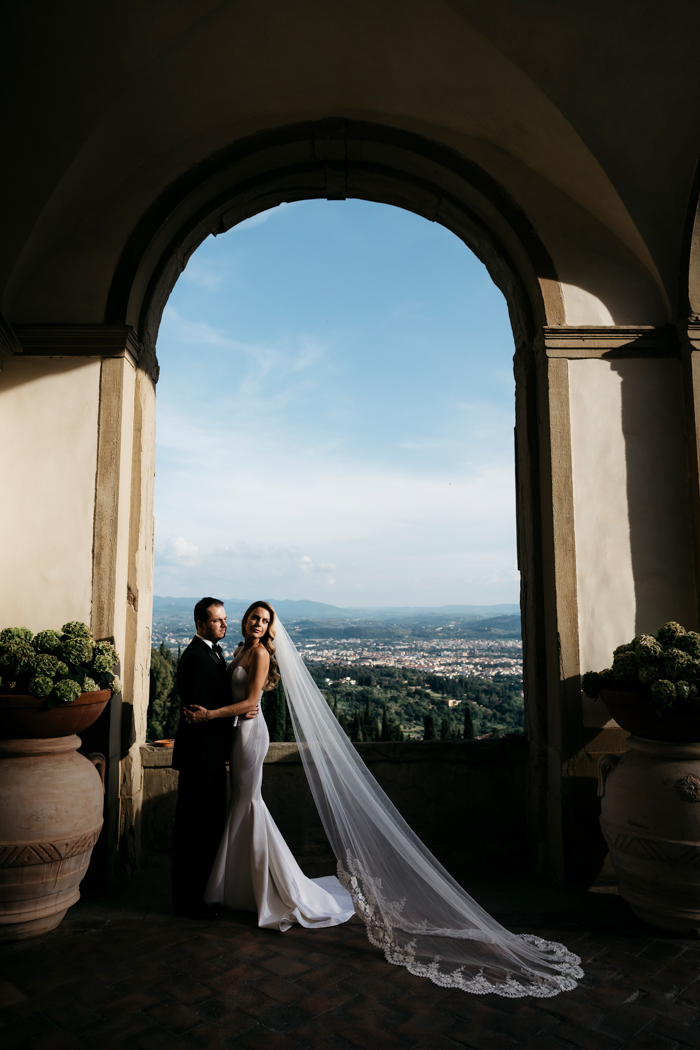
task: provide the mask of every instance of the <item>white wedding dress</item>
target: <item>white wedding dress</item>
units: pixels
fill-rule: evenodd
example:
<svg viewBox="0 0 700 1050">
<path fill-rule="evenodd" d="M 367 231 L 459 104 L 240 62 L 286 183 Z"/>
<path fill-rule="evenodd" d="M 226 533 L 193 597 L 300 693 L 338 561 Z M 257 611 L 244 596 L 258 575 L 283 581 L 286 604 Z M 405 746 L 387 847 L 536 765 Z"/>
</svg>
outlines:
<svg viewBox="0 0 700 1050">
<path fill-rule="evenodd" d="M 301 870 L 270 814 L 261 794 L 264 761 L 269 745 L 269 736 L 264 717 L 260 711 L 255 719 L 240 718 L 232 749 L 231 766 L 232 797 L 225 830 L 205 893 L 205 900 L 229 909 L 257 912 L 259 927 L 286 930 L 295 922 L 307 928 L 335 926 L 348 920 L 354 913 L 353 900 L 335 876 L 308 879 Z M 232 703 L 243 701 L 247 694 L 247 672 L 238 665 L 230 675 Z"/>
<path fill-rule="evenodd" d="M 479 906 L 420 841 L 378 784 L 337 721 L 282 624 L 276 619 L 276 655 L 299 751 L 324 829 L 337 859 L 338 878 L 311 880 L 303 875 L 261 798 L 262 768 L 270 737 L 262 715 L 241 720 L 232 755 L 233 796 L 225 832 L 205 894 L 206 901 L 222 903 L 226 908 L 258 911 L 259 926 L 286 930 L 295 922 L 307 927 L 333 926 L 348 920 L 354 911 L 364 923 L 369 941 L 384 952 L 386 960 L 440 986 L 478 994 L 494 993 L 509 998 L 546 998 L 574 989 L 582 974 L 580 959 L 564 945 L 530 934 L 512 934 Z M 233 701 L 245 699 L 248 677 L 239 666 L 231 674 Z"/>
</svg>

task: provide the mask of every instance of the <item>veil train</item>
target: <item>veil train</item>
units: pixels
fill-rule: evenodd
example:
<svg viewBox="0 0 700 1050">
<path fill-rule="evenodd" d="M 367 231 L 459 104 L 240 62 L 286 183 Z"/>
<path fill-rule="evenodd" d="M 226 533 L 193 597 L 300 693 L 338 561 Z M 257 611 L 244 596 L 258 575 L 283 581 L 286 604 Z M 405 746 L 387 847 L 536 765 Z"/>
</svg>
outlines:
<svg viewBox="0 0 700 1050">
<path fill-rule="evenodd" d="M 543 998 L 576 988 L 576 978 L 583 977 L 579 958 L 562 945 L 531 935 L 513 935 L 481 908 L 435 858 L 405 822 L 358 755 L 330 709 L 281 622 L 276 619 L 276 655 L 306 775 L 325 830 L 338 862 L 338 879 L 351 895 L 357 915 L 364 921 L 370 943 L 383 950 L 387 961 L 444 987 L 451 987 L 474 993 L 493 993 L 512 998 L 527 996 Z"/>
</svg>

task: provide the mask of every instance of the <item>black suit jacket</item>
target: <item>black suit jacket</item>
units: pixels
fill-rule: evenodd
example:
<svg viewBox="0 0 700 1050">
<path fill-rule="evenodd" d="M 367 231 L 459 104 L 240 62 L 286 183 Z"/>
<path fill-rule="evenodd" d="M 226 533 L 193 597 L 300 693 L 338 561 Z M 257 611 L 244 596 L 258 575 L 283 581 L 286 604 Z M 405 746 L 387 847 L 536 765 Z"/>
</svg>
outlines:
<svg viewBox="0 0 700 1050">
<path fill-rule="evenodd" d="M 177 669 L 177 681 L 182 708 L 197 705 L 214 710 L 230 704 L 227 682 L 225 661 L 219 658 L 205 642 L 196 636 L 182 654 Z M 211 773 L 223 768 L 230 755 L 232 735 L 232 718 L 223 718 L 197 724 L 189 724 L 182 713 L 174 743 L 173 768 L 183 771 L 202 773 Z"/>
</svg>

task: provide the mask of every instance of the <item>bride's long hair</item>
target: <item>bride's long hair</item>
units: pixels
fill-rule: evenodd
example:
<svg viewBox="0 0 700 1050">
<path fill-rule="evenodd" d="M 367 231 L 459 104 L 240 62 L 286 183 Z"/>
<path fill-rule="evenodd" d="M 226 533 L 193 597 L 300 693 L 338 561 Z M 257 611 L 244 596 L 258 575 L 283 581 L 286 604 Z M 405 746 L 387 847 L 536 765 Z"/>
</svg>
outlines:
<svg viewBox="0 0 700 1050">
<path fill-rule="evenodd" d="M 250 605 L 244 614 L 241 621 L 241 631 L 245 640 L 245 627 L 248 617 L 253 610 L 262 607 L 270 613 L 270 621 L 267 631 L 259 643 L 266 649 L 270 656 L 270 665 L 267 679 L 263 687 L 263 691 L 269 691 L 275 688 L 280 679 L 280 675 L 276 658 L 274 642 L 275 634 L 275 623 L 276 615 L 272 606 L 267 601 L 256 601 Z"/>
</svg>

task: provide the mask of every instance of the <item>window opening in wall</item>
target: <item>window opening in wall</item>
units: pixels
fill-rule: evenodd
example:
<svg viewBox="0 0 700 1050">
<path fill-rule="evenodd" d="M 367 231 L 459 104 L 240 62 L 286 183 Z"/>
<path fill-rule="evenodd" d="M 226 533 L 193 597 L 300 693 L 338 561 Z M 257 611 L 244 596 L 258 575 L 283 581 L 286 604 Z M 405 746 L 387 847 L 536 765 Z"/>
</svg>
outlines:
<svg viewBox="0 0 700 1050">
<path fill-rule="evenodd" d="M 225 599 L 230 623 L 225 649 L 231 653 L 239 636 L 237 619 L 254 598 L 272 601 L 349 735 L 356 740 L 455 738 L 523 731 L 522 666 L 515 532 L 513 342 L 505 300 L 473 253 L 447 229 L 401 209 L 363 201 L 314 200 L 284 205 L 247 220 L 220 237 L 207 239 L 191 258 L 164 311 L 158 342 L 161 376 L 158 387 L 154 631 L 149 737 L 174 735 L 177 705 L 173 692 L 175 658 L 192 636 L 192 605 L 205 593 Z M 292 738 L 279 696 L 265 700 L 272 739 Z"/>
</svg>

